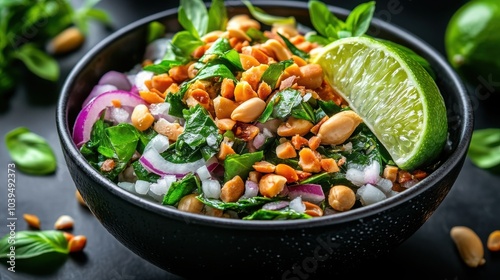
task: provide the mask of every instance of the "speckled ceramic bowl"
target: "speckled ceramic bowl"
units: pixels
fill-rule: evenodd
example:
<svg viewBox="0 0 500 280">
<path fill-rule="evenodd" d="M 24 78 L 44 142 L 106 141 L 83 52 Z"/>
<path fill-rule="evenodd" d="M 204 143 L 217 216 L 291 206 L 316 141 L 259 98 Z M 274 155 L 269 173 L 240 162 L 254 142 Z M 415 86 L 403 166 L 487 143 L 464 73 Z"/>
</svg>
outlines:
<svg viewBox="0 0 500 280">
<path fill-rule="evenodd" d="M 305 220 L 281 221 L 248 221 L 216 218 L 181 212 L 140 198 L 121 189 L 94 170 L 79 152 L 71 137 L 71 129 L 83 101 L 101 75 L 110 70 L 127 71 L 139 62 L 145 49 L 146 27 L 149 22 L 158 20 L 166 24 L 171 31 L 178 30 L 176 9 L 172 9 L 145 18 L 118 31 L 93 48 L 76 66 L 68 77 L 61 94 L 57 110 L 57 126 L 67 165 L 76 185 L 92 212 L 108 231 L 127 247 L 143 258 L 168 271 L 183 276 L 202 276 L 210 278 L 228 276 L 259 276 L 263 278 L 295 279 L 326 274 L 331 276 L 358 267 L 362 262 L 390 251 L 411 236 L 430 217 L 446 196 L 456 179 L 462 167 L 472 132 L 472 110 L 464 87 L 455 73 L 437 52 L 419 39 L 403 30 L 375 19 L 369 32 L 373 35 L 388 39 L 410 47 L 429 61 L 437 74 L 437 83 L 445 99 L 449 118 L 449 137 L 451 145 L 443 157 L 441 166 L 416 186 L 396 196 L 379 203 L 335 215 Z M 265 9 L 270 14 L 295 17 L 302 24 L 310 26 L 307 3 L 266 1 L 253 3 Z M 232 14 L 247 13 L 247 9 L 239 2 L 228 2 L 228 11 Z M 332 11 L 342 18 L 349 12 L 332 6 Z"/>
</svg>

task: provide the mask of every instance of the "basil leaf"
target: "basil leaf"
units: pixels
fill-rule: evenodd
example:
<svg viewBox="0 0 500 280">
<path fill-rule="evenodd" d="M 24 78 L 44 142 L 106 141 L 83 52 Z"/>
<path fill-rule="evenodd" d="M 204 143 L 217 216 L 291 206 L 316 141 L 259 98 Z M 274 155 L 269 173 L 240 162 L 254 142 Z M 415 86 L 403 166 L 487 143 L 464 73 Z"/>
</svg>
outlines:
<svg viewBox="0 0 500 280">
<path fill-rule="evenodd" d="M 281 24 L 285 24 L 295 26 L 296 24 L 295 18 L 293 16 L 287 17 L 282 17 L 270 15 L 268 14 L 263 10 L 257 7 L 254 7 L 251 2 L 246 0 L 242 0 L 242 2 L 246 5 L 249 10 L 249 11 L 254 18 L 263 23 L 268 25 L 272 25 L 275 23 Z"/>
<path fill-rule="evenodd" d="M 47 141 L 40 136 L 32 132 L 27 127 L 19 127 L 12 130 L 5 135 L 5 142 L 8 151 L 13 161 L 20 170 L 28 174 L 41 175 L 52 173 L 56 170 L 57 165 L 57 161 L 53 151 Z"/>
<path fill-rule="evenodd" d="M 203 43 L 199 38 L 200 37 L 195 36 L 191 33 L 185 30 L 183 31 L 178 32 L 173 36 L 171 44 L 174 45 L 181 54 L 182 57 L 189 57 L 194 50 L 198 47 L 204 44 Z"/>
<path fill-rule="evenodd" d="M 375 9 L 375 1 L 371 1 L 369 2 L 363 3 L 357 6 L 351 11 L 346 20 L 347 29 L 351 31 L 351 36 L 360 36 L 364 34 L 368 29 L 374 13 Z"/>
<path fill-rule="evenodd" d="M 262 160 L 264 156 L 263 151 L 257 151 L 259 152 L 248 153 L 240 155 L 238 154 L 234 154 L 228 155 L 224 161 L 224 182 L 226 182 L 234 177 L 238 175 L 244 180 L 248 177 L 249 172 L 253 169 L 252 165 L 256 162 Z"/>
<path fill-rule="evenodd" d="M 500 128 L 488 128 L 486 129 L 480 129 L 473 132 L 470 144 L 468 151 L 468 155 L 470 159 L 474 164 L 480 168 L 487 169 L 495 167 L 500 165 Z"/>
<path fill-rule="evenodd" d="M 222 64 L 216 64 L 212 65 L 207 65 L 207 66 L 200 69 L 197 74 L 191 81 L 192 82 L 196 81 L 197 80 L 202 80 L 215 77 L 228 78 L 233 80 L 236 81 L 235 77 L 231 71 L 226 65 Z"/>
<path fill-rule="evenodd" d="M 311 106 L 308 102 L 301 102 L 301 103 L 294 107 L 291 112 L 291 116 L 292 116 L 298 119 L 303 119 L 308 121 L 312 123 L 315 123 L 316 119 L 313 108 Z"/>
<path fill-rule="evenodd" d="M 291 88 L 287 88 L 277 93 L 278 97 L 277 96 L 278 102 L 274 106 L 273 113 L 273 117 L 282 119 L 283 120 L 290 116 L 293 108 L 299 105 L 303 100 L 301 93 L 297 90 Z"/>
<path fill-rule="evenodd" d="M 157 21 L 154 21 L 149 24 L 148 25 L 147 39 L 147 43 L 150 43 L 155 40 L 162 37 L 165 33 L 165 25 Z"/>
<path fill-rule="evenodd" d="M 172 183 L 167 193 L 166 193 L 162 202 L 163 205 L 174 205 L 178 203 L 184 196 L 191 193 L 199 187 L 200 183 L 198 177 L 191 173 L 189 173 L 181 179 L 177 181 Z"/>
<path fill-rule="evenodd" d="M 68 243 L 62 231 L 50 230 L 44 231 L 17 231 L 14 239 L 8 234 L 3 237 L 0 241 L 0 260 L 4 261 L 8 261 L 12 250 L 11 247 L 15 247 L 15 257 L 16 261 L 21 260 L 36 259 L 37 262 L 51 263 L 59 258 L 57 257 L 67 256 L 69 252 Z"/>
<path fill-rule="evenodd" d="M 150 71 L 156 74 L 159 74 L 166 73 L 173 67 L 177 66 L 182 65 L 182 62 L 175 60 L 162 60 L 160 63 L 147 65 L 143 68 L 143 70 Z"/>
<path fill-rule="evenodd" d="M 333 29 L 335 34 L 338 33 L 335 31 L 343 29 L 344 23 L 335 16 L 333 14 L 328 8 L 328 6 L 322 2 L 315 0 L 310 0 L 308 3 L 310 18 L 312 24 L 316 31 L 320 34 L 328 38 L 329 37 L 327 31 L 328 26 Z"/>
<path fill-rule="evenodd" d="M 299 213 L 291 209 L 287 208 L 283 210 L 274 210 L 260 209 L 252 213 L 251 215 L 243 217 L 243 220 L 280 220 L 301 219 L 306 219 L 313 218 L 309 215 L 304 213 Z"/>
<path fill-rule="evenodd" d="M 55 60 L 44 52 L 38 49 L 32 44 L 25 44 L 13 53 L 14 57 L 22 61 L 29 70 L 38 76 L 44 79 L 51 81 L 57 81 L 60 71 L 59 66 Z"/>
<path fill-rule="evenodd" d="M 208 12 L 208 24 L 206 32 L 208 33 L 209 32 L 217 30 L 225 30 L 228 19 L 227 11 L 225 7 L 224 2 L 223 0 L 212 0 L 210 8 Z"/>
<path fill-rule="evenodd" d="M 178 11 L 178 19 L 181 26 L 195 37 L 198 38 L 206 34 L 207 28 L 208 18 L 208 14 L 206 6 L 204 2 L 200 0 L 180 0 L 180 5 Z"/>
</svg>

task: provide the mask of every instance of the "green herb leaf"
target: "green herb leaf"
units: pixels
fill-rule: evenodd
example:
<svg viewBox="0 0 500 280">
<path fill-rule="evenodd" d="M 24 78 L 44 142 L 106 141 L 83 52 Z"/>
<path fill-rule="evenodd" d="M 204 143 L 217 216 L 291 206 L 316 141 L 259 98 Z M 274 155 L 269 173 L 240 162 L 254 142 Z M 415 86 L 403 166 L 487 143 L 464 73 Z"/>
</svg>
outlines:
<svg viewBox="0 0 500 280">
<path fill-rule="evenodd" d="M 274 201 L 280 200 L 280 198 L 270 198 L 258 196 L 250 198 L 240 199 L 235 202 L 224 202 L 220 200 L 216 199 L 209 199 L 204 197 L 202 193 L 196 198 L 205 204 L 214 208 L 222 210 L 232 210 L 238 213 L 240 213 L 254 210 L 254 209 L 259 207 L 266 203 Z"/>
<path fill-rule="evenodd" d="M 225 30 L 228 19 L 227 11 L 223 0 L 212 0 L 210 8 L 208 12 L 208 24 L 206 32 L 208 33 L 209 32 L 217 30 Z"/>
<path fill-rule="evenodd" d="M 313 218 L 309 215 L 304 213 L 299 213 L 295 211 L 288 208 L 281 210 L 272 210 L 260 209 L 254 212 L 251 215 L 244 217 L 243 216 L 243 220 L 279 220 L 302 219 L 306 219 Z"/>
<path fill-rule="evenodd" d="M 375 9 L 375 1 L 371 1 L 369 2 L 363 3 L 357 6 L 351 11 L 346 20 L 347 29 L 351 31 L 351 36 L 360 36 L 364 34 L 368 29 L 374 13 Z"/>
<path fill-rule="evenodd" d="M 189 173 L 181 179 L 177 181 L 172 183 L 167 193 L 164 197 L 162 204 L 167 205 L 174 205 L 180 201 L 182 197 L 186 195 L 191 193 L 199 187 L 200 183 L 198 177 L 193 174 L 194 173 Z"/>
<path fill-rule="evenodd" d="M 178 11 L 178 19 L 181 26 L 195 37 L 198 38 L 206 34 L 207 30 L 208 18 L 208 14 L 206 6 L 204 2 L 200 0 L 180 0 L 180 5 Z"/>
<path fill-rule="evenodd" d="M 468 155 L 470 159 L 474 164 L 480 168 L 487 169 L 496 167 L 500 165 L 500 128 L 489 128 L 476 130 L 473 133 L 468 151 Z"/>
<path fill-rule="evenodd" d="M 242 1 L 247 7 L 254 18 L 263 23 L 268 25 L 272 25 L 275 23 L 285 25 L 290 25 L 295 26 L 296 24 L 295 18 L 291 16 L 289 17 L 283 17 L 271 15 L 268 14 L 263 10 L 259 8 L 254 6 L 251 2 L 246 0 L 242 0 Z"/>
<path fill-rule="evenodd" d="M 264 156 L 263 151 L 257 151 L 259 152 L 248 153 L 240 155 L 238 154 L 232 154 L 228 155 L 224 161 L 224 183 L 238 175 L 244 180 L 248 177 L 249 172 L 253 169 L 252 165 L 256 162 L 262 160 Z"/>
<path fill-rule="evenodd" d="M 68 243 L 62 231 L 50 230 L 45 231 L 17 231 L 14 239 L 7 233 L 0 241 L 0 260 L 4 261 L 10 259 L 9 255 L 11 252 L 11 246 L 15 248 L 15 259 L 20 260 L 41 257 L 45 258 L 52 253 L 66 255 L 69 253 Z"/>
<path fill-rule="evenodd" d="M 162 37 L 165 33 L 165 25 L 160 22 L 156 21 L 154 21 L 149 24 L 148 23 L 148 28 L 147 43 L 150 43 L 155 40 Z"/>
<path fill-rule="evenodd" d="M 25 44 L 12 54 L 13 56 L 22 61 L 31 72 L 44 79 L 52 81 L 56 81 L 59 77 L 59 66 L 55 60 L 44 52 L 38 49 L 32 44 Z"/>
<path fill-rule="evenodd" d="M 312 24 L 316 31 L 320 34 L 328 38 L 329 37 L 327 29 L 330 25 L 334 30 L 334 34 L 338 30 L 342 30 L 344 26 L 344 22 L 337 18 L 329 9 L 327 5 L 322 2 L 315 0 L 310 0 L 308 3 L 310 18 Z"/>
<path fill-rule="evenodd" d="M 52 173 L 56 170 L 57 164 L 56 158 L 53 151 L 45 139 L 24 127 L 19 127 L 8 132 L 5 137 L 5 143 L 12 159 L 18 168 L 24 173 L 36 175 L 43 175 Z"/>
</svg>

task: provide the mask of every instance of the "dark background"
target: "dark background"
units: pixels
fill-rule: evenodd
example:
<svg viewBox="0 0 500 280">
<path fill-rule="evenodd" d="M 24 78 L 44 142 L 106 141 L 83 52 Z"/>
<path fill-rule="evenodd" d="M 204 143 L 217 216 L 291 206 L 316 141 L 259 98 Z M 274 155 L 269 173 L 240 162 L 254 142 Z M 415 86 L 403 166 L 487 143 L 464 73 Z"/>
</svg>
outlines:
<svg viewBox="0 0 500 280">
<path fill-rule="evenodd" d="M 0 114 L 0 135 L 4 136 L 7 132 L 19 126 L 24 126 L 47 139 L 56 153 L 58 164 L 57 172 L 49 176 L 30 176 L 16 172 L 16 202 L 17 230 L 29 229 L 22 219 L 22 213 L 31 213 L 40 216 L 43 229 L 52 229 L 55 221 L 60 215 L 67 214 L 75 219 L 73 233 L 87 236 L 88 242 L 83 254 L 71 257 L 50 273 L 8 272 L 5 264 L 0 265 L 0 279 L 123 279 L 127 280 L 152 279 L 182 279 L 160 269 L 136 256 L 111 236 L 87 209 L 79 205 L 74 195 L 76 189 L 67 169 L 61 152 L 55 124 L 55 104 L 60 87 L 71 68 L 91 47 L 113 31 L 93 23 L 90 35 L 83 46 L 77 51 L 58 59 L 63 72 L 58 85 L 42 85 L 33 83 L 27 75 L 25 84 L 19 86 L 12 99 L 8 110 Z M 449 233 L 452 226 L 465 225 L 475 230 L 485 245 L 489 233 L 500 228 L 500 176 L 476 167 L 467 158 L 462 171 L 451 191 L 442 204 L 423 226 L 408 240 L 390 254 L 360 267 L 361 274 L 386 278 L 463 279 L 500 279 L 500 252 L 494 253 L 485 249 L 486 264 L 478 268 L 468 268 L 461 260 Z M 465 1 L 382 0 L 377 2 L 375 17 L 397 25 L 423 39 L 444 55 L 444 35 L 447 23 L 451 16 Z M 178 5 L 178 1 L 128 1 L 104 0 L 97 5 L 111 14 L 114 29 L 120 28 L 140 18 Z M 476 128 L 500 127 L 499 99 L 500 93 L 487 91 L 487 86 L 478 81 L 467 82 L 474 110 Z M 8 233 L 6 196 L 7 166 L 11 161 L 3 143 L 0 150 L 0 237 Z M 336 0 L 325 3 L 349 9 L 365 1 Z M 220 260 L 222 264 L 231 260 Z M 217 276 L 207 275 L 209 279 Z"/>
</svg>

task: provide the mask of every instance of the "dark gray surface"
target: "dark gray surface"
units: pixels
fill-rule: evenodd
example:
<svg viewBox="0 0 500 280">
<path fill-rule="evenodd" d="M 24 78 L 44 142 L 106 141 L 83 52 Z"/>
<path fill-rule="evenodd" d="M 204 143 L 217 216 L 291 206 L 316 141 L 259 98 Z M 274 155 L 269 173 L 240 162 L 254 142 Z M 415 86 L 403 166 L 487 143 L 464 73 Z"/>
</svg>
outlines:
<svg viewBox="0 0 500 280">
<path fill-rule="evenodd" d="M 49 92 L 44 88 L 19 87 L 10 103 L 10 110 L 0 114 L 0 135 L 4 136 L 10 130 L 19 126 L 25 126 L 47 139 L 56 153 L 59 165 L 57 172 L 49 176 L 28 176 L 16 171 L 16 202 L 17 230 L 28 229 L 22 218 L 22 213 L 33 213 L 40 217 L 43 229 L 51 229 L 58 216 L 66 214 L 75 218 L 73 233 L 87 235 L 88 242 L 83 255 L 70 258 L 54 271 L 43 275 L 23 272 L 9 273 L 4 264 L 0 265 L 0 279 L 181 279 L 152 265 L 138 257 L 114 239 L 86 209 L 78 204 L 74 196 L 75 188 L 62 157 L 55 125 L 55 101 L 45 105 L 32 102 L 34 96 L 44 95 L 45 100 L 57 98 L 57 88 Z M 443 203 L 424 225 L 414 235 L 391 254 L 360 267 L 360 271 L 369 271 L 372 276 L 397 278 L 454 279 L 500 279 L 500 255 L 485 250 L 486 265 L 475 269 L 468 268 L 461 260 L 449 235 L 450 228 L 456 225 L 465 225 L 474 229 L 485 244 L 490 232 L 500 228 L 500 176 L 477 168 L 467 159 L 458 179 Z M 464 1 L 455 1 L 449 4 L 439 4 L 428 1 L 394 0 L 377 1 L 376 17 L 405 28 L 426 41 L 444 55 L 444 45 L 443 41 L 445 26 L 451 15 Z M 115 29 L 140 18 L 170 7 L 177 7 L 179 1 L 166 1 L 154 4 L 143 1 L 121 1 L 103 0 L 99 5 L 112 15 Z M 499 94 L 489 94 L 487 85 L 479 81 L 468 84 L 474 108 L 476 128 L 500 127 Z M 63 72 L 61 83 L 71 68 L 84 53 L 113 30 L 106 30 L 98 25 L 92 25 L 91 34 L 82 49 L 59 59 Z M 0 237 L 8 233 L 6 202 L 7 165 L 11 161 L 2 142 L 0 149 Z M 349 9 L 364 1 L 338 0 L 327 2 Z M 221 263 L 231 262 L 222 259 Z"/>
</svg>

